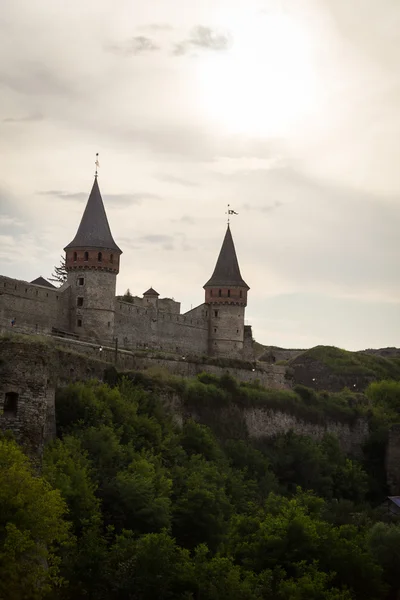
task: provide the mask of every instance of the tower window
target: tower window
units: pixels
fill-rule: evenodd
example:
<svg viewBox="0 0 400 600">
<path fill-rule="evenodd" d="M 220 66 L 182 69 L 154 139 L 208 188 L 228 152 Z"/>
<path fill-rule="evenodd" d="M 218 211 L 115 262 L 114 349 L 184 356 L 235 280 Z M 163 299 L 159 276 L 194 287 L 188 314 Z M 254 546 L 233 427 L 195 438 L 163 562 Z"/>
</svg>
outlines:
<svg viewBox="0 0 400 600">
<path fill-rule="evenodd" d="M 77 300 L 77 305 L 78 307 L 82 307 L 83 305 L 84 298 L 82 297 L 78 297 Z"/>
<path fill-rule="evenodd" d="M 78 327 L 82 327 L 82 320 L 80 319 L 77 320 L 77 325 Z"/>
<path fill-rule="evenodd" d="M 17 414 L 18 402 L 19 394 L 15 392 L 8 392 L 5 394 L 4 405 L 3 413 L 10 416 L 14 416 Z"/>
<path fill-rule="evenodd" d="M 214 316 L 217 317 L 218 317 L 218 312 L 220 311 L 216 310 L 214 312 Z"/>
<path fill-rule="evenodd" d="M 218 332 L 217 331 L 217 328 L 214 328 L 214 333 Z"/>
<path fill-rule="evenodd" d="M 100 251 L 98 254 L 98 262 L 102 262 L 102 254 Z"/>
<path fill-rule="evenodd" d="M 88 261 L 89 259 L 89 253 L 86 251 L 84 254 L 84 261 Z"/>
<path fill-rule="evenodd" d="M 213 291 L 211 288 L 210 293 L 211 298 L 213 295 Z"/>
<path fill-rule="evenodd" d="M 78 285 L 83 286 L 84 284 L 84 279 L 83 277 L 79 277 L 78 280 Z"/>
<path fill-rule="evenodd" d="M 73 258 L 74 262 L 77 262 L 77 252 L 74 252 Z"/>
<path fill-rule="evenodd" d="M 230 297 L 230 290 L 228 290 L 228 297 Z"/>
<path fill-rule="evenodd" d="M 222 295 L 222 292 L 220 288 L 219 290 L 219 297 L 223 296 Z"/>
<path fill-rule="evenodd" d="M 110 257 L 110 263 L 113 263 L 113 254 L 111 254 Z"/>
<path fill-rule="evenodd" d="M 240 298 L 242 298 L 242 291 L 240 291 Z"/>
<path fill-rule="evenodd" d="M 111 323 L 109 321 L 108 323 L 108 327 L 110 327 Z"/>
<path fill-rule="evenodd" d="M 237 329 L 237 335 L 239 333 L 239 329 Z"/>
</svg>

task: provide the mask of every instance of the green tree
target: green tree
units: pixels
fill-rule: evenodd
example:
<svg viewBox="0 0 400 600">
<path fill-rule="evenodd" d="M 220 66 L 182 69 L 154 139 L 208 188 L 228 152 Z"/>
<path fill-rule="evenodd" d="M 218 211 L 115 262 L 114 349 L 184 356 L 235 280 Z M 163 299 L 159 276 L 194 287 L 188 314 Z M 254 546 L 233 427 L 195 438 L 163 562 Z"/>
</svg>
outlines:
<svg viewBox="0 0 400 600">
<path fill-rule="evenodd" d="M 175 541 L 165 532 L 147 534 L 137 539 L 130 531 L 124 531 L 116 540 L 110 550 L 105 569 L 105 590 L 103 598 L 109 600 L 117 599 L 132 600 L 165 600 L 174 599 L 189 600 L 193 598 L 191 591 L 196 589 L 194 571 L 188 551 L 178 547 Z"/>
<path fill-rule="evenodd" d="M 398 599 L 400 592 L 400 524 L 387 524 L 379 522 L 372 527 L 368 534 L 368 541 L 372 554 L 377 562 L 383 569 L 385 580 L 390 587 L 391 594 L 390 597 L 394 599 Z"/>
<path fill-rule="evenodd" d="M 208 462 L 198 455 L 193 455 L 184 466 L 176 470 L 174 482 L 173 509 L 173 532 L 179 543 L 185 547 L 192 549 L 199 544 L 205 543 L 214 551 L 227 530 L 229 517 L 232 511 L 232 506 L 227 496 L 225 485 L 227 476 L 218 469 L 217 465 Z"/>
<path fill-rule="evenodd" d="M 59 266 L 55 266 L 52 274 L 50 278 L 49 276 L 49 281 L 52 281 L 58 283 L 62 286 L 67 280 L 68 272 L 66 266 L 66 260 L 65 256 L 61 256 L 60 264 Z"/>
<path fill-rule="evenodd" d="M 35 474 L 28 460 L 19 447 L 12 440 L 0 439 L 0 598 L 4 600 L 40 599 L 45 597 L 51 588 L 60 582 L 59 573 L 59 561 L 56 554 L 57 545 L 66 544 L 69 540 L 68 524 L 63 518 L 67 508 L 59 491 L 51 489 L 50 485 Z"/>
</svg>

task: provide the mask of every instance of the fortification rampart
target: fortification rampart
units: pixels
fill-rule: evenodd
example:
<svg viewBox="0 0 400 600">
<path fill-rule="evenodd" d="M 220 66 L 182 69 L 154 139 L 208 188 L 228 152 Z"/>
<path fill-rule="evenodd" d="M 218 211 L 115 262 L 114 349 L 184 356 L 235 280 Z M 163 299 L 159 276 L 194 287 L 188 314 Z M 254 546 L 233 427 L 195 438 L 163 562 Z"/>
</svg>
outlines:
<svg viewBox="0 0 400 600">
<path fill-rule="evenodd" d="M 20 331 L 41 333 L 51 331 L 52 327 L 69 330 L 69 288 L 62 290 L 55 288 L 46 287 L 2 276 L 0 276 L 0 332 L 10 328 L 11 319 L 16 319 L 16 325 Z"/>
<path fill-rule="evenodd" d="M 153 307 L 140 306 L 125 302 L 116 301 L 115 336 L 121 346 L 127 349 L 146 348 L 168 351 L 180 354 L 188 353 L 203 354 L 207 353 L 208 325 L 206 318 L 199 312 L 192 311 L 184 315 L 157 310 Z"/>
</svg>

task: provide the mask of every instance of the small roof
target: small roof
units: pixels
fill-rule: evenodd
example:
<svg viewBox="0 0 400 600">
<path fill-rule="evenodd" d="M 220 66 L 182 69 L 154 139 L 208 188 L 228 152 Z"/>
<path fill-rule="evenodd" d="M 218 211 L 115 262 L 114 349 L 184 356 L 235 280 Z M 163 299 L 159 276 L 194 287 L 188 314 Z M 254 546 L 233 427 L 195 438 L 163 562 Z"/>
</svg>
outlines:
<svg viewBox="0 0 400 600">
<path fill-rule="evenodd" d="M 77 232 L 74 239 L 65 247 L 65 251 L 69 248 L 77 248 L 81 247 L 86 248 L 105 248 L 113 250 L 122 254 L 122 252 L 113 239 L 109 225 L 96 176 L 93 185 L 90 195 Z"/>
<path fill-rule="evenodd" d="M 56 286 L 55 286 L 51 283 L 45 279 L 41 276 L 39 276 L 39 277 L 29 283 L 42 286 L 56 289 Z"/>
<path fill-rule="evenodd" d="M 228 225 L 227 230 L 223 242 L 217 262 L 212 276 L 203 287 L 230 286 L 238 286 L 250 289 L 243 279 L 241 275 L 235 248 L 229 224 Z"/>
<path fill-rule="evenodd" d="M 151 286 L 147 291 L 143 293 L 143 296 L 159 296 L 159 293 L 155 291 Z"/>
</svg>

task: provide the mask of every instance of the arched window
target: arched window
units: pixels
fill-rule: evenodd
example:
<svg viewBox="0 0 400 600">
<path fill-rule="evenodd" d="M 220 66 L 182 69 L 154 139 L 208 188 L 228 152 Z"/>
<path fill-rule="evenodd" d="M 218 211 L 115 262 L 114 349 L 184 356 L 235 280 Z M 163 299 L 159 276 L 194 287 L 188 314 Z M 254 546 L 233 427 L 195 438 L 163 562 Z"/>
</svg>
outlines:
<svg viewBox="0 0 400 600">
<path fill-rule="evenodd" d="M 98 262 L 102 262 L 102 254 L 100 251 L 98 254 Z"/>
<path fill-rule="evenodd" d="M 111 254 L 110 257 L 110 263 L 113 263 L 113 254 Z"/>
<path fill-rule="evenodd" d="M 4 414 L 11 416 L 15 416 L 17 414 L 19 393 L 14 392 L 8 392 L 5 394 L 4 405 L 4 411 L 3 409 Z"/>
<path fill-rule="evenodd" d="M 77 252 L 74 252 L 73 257 L 73 261 L 76 262 L 77 262 Z"/>
<path fill-rule="evenodd" d="M 219 289 L 219 297 L 221 297 L 222 293 L 221 289 Z"/>
<path fill-rule="evenodd" d="M 88 261 L 89 259 L 89 253 L 86 251 L 84 254 L 84 261 Z"/>
<path fill-rule="evenodd" d="M 228 290 L 228 297 L 230 297 L 230 290 Z"/>
<path fill-rule="evenodd" d="M 242 291 L 240 291 L 240 298 L 242 298 Z"/>
<path fill-rule="evenodd" d="M 210 293 L 211 298 L 213 295 L 213 291 L 211 288 Z"/>
</svg>

